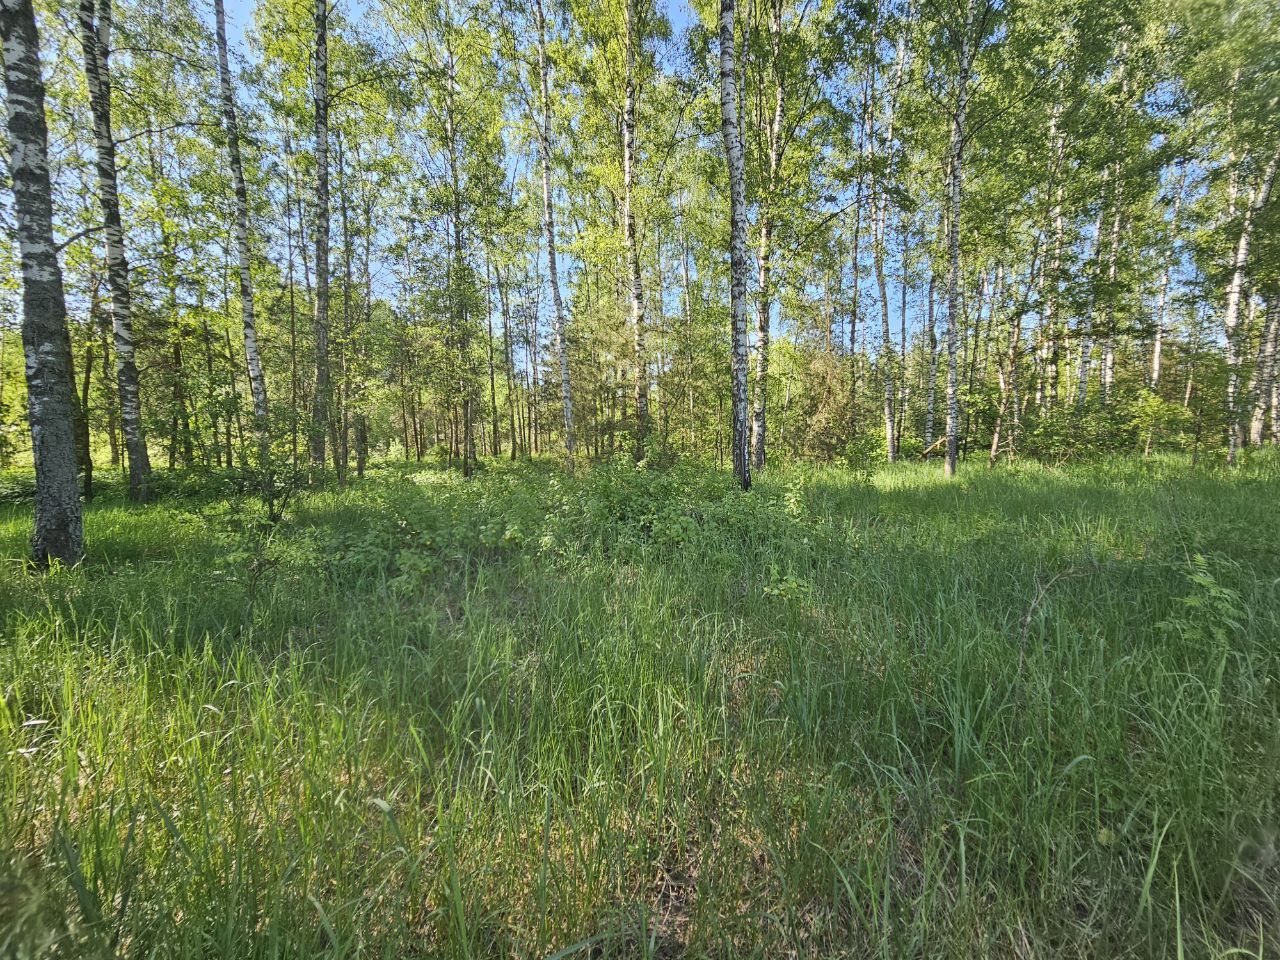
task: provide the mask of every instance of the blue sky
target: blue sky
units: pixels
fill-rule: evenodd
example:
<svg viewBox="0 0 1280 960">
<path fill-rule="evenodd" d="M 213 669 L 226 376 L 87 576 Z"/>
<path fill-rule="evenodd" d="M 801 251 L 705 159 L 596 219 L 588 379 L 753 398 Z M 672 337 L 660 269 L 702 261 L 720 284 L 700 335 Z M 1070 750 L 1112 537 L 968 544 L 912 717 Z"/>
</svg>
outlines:
<svg viewBox="0 0 1280 960">
<path fill-rule="evenodd" d="M 258 0 L 225 0 L 225 10 L 228 22 L 229 42 L 237 46 L 242 45 L 244 28 L 251 18 L 253 8 Z M 676 33 L 683 31 L 695 18 L 687 0 L 658 0 L 669 18 Z M 364 6 L 363 0 L 336 0 L 335 7 L 349 14 L 362 10 Z"/>
</svg>

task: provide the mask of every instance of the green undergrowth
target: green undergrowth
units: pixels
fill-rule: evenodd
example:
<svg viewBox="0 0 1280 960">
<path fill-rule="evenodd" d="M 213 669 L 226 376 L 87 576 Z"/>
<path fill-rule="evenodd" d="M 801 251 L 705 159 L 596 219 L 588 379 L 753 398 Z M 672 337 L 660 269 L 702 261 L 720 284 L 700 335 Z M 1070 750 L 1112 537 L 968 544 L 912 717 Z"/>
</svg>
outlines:
<svg viewBox="0 0 1280 960">
<path fill-rule="evenodd" d="M 439 470 L 384 466 L 354 486 L 299 494 L 276 527 L 226 478 L 170 478 L 158 503 L 132 508 L 108 490 L 86 513 L 87 563 L 41 576 L 22 564 L 31 517 L 17 480 L 0 512 L 0 957 L 1069 957 L 1274 956 L 1280 928 L 1280 463 L 1263 458 L 1232 474 L 1159 458 L 1060 468 L 969 469 L 948 484 L 933 466 L 770 469 L 746 495 L 724 473 L 684 465 L 662 471 L 493 463 L 473 482 Z"/>
</svg>

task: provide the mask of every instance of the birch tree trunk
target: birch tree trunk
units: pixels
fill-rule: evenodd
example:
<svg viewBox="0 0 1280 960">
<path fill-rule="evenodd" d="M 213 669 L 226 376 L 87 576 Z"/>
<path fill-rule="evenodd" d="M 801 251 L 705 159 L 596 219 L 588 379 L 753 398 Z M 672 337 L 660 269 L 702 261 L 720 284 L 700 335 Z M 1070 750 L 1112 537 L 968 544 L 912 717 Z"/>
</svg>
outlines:
<svg viewBox="0 0 1280 960">
<path fill-rule="evenodd" d="M 888 201 L 883 189 L 877 189 L 873 227 L 873 259 L 881 312 L 881 348 L 879 358 L 883 382 L 883 409 L 887 460 L 891 463 L 896 462 L 899 443 L 896 431 L 897 417 L 896 406 L 897 359 L 891 335 L 885 264 L 886 223 Z M 906 61 L 905 36 L 900 36 L 896 47 L 894 73 L 889 100 L 885 140 L 886 153 L 892 150 L 897 102 L 901 87 Z"/>
<path fill-rule="evenodd" d="M 48 137 L 37 28 L 32 0 L 0 0 L 0 38 L 6 94 L 8 141 L 14 201 L 14 215 L 23 279 L 22 336 L 28 397 L 28 414 L 36 476 L 35 517 L 32 551 L 35 562 L 43 566 L 54 560 L 74 565 L 83 557 L 82 510 L 77 482 L 76 405 L 63 284 L 52 227 L 52 199 L 48 160 Z"/>
<path fill-rule="evenodd" d="M 1078 409 L 1082 409 L 1087 401 L 1091 359 L 1093 328 L 1093 315 L 1096 305 L 1096 290 L 1098 271 L 1098 263 L 1102 246 L 1102 231 L 1104 211 L 1100 209 L 1095 224 L 1095 241 L 1093 258 L 1094 264 L 1093 268 L 1095 293 L 1094 301 L 1080 317 L 1080 357 L 1077 372 L 1077 382 L 1075 402 Z"/>
<path fill-rule="evenodd" d="M 1280 145 L 1277 146 L 1264 171 L 1261 179 L 1245 212 L 1241 233 L 1235 248 L 1231 277 L 1228 287 L 1224 323 L 1228 363 L 1227 408 L 1230 419 L 1227 463 L 1234 466 L 1244 438 L 1241 413 L 1239 409 L 1240 353 L 1239 311 L 1245 277 L 1248 267 L 1252 236 L 1257 217 L 1268 201 L 1280 162 Z"/>
<path fill-rule="evenodd" d="M 1155 326 L 1150 369 L 1149 384 L 1151 391 L 1156 391 L 1159 385 L 1161 374 L 1165 322 L 1173 262 L 1176 251 L 1178 223 L 1185 178 L 1185 168 L 1180 174 L 1173 204 L 1170 227 L 1170 246 L 1162 273 L 1155 317 Z"/>
<path fill-rule="evenodd" d="M 732 459 L 734 472 L 744 491 L 751 487 L 751 470 L 748 425 L 746 303 L 746 274 L 747 270 L 745 178 L 742 139 L 739 121 L 735 45 L 735 0 L 721 0 L 719 24 L 720 54 L 720 90 L 722 130 L 725 145 L 730 187 L 730 237 L 732 345 Z"/>
<path fill-rule="evenodd" d="M 890 326 L 887 286 L 884 268 L 884 251 L 885 213 L 884 204 L 879 202 L 875 213 L 873 241 L 874 265 L 881 312 L 881 344 L 879 354 L 879 362 L 883 384 L 883 415 L 887 462 L 892 463 L 896 461 L 895 414 L 895 355 Z"/>
<path fill-rule="evenodd" d="M 785 94 L 781 65 L 782 0 L 770 0 L 769 36 L 771 63 L 770 70 L 774 88 L 774 100 L 772 116 L 765 130 L 768 154 L 767 193 L 761 206 L 758 267 L 759 287 L 754 408 L 752 418 L 752 462 L 755 469 L 763 469 L 767 456 L 767 388 L 770 355 L 772 298 L 771 279 L 771 261 L 774 213 L 782 153 L 782 131 L 785 107 Z"/>
<path fill-rule="evenodd" d="M 115 354 L 117 387 L 120 397 L 120 414 L 129 468 L 129 496 L 135 502 L 144 502 L 150 498 L 151 468 L 141 414 L 140 387 L 135 354 L 129 274 L 119 200 L 114 142 L 111 120 L 111 87 L 109 65 L 112 19 L 111 0 L 79 0 L 79 23 L 96 149 L 96 174 L 103 224 Z"/>
<path fill-rule="evenodd" d="M 645 311 L 643 287 L 637 247 L 634 212 L 635 136 L 635 0 L 625 0 L 625 80 L 622 134 L 624 187 L 623 220 L 625 250 L 630 287 L 630 309 L 633 327 L 635 372 L 634 395 L 634 459 L 638 462 L 645 460 L 649 429 L 648 364 L 645 343 Z"/>
<path fill-rule="evenodd" d="M 285 233 L 289 309 L 290 385 L 289 421 L 290 425 L 290 460 L 292 473 L 296 476 L 299 465 L 299 406 L 300 387 L 298 375 L 296 286 L 294 280 L 293 206 L 290 187 L 292 179 L 289 168 L 291 152 L 289 132 L 286 127 L 283 138 L 284 153 L 283 172 L 284 199 L 283 214 Z"/>
<path fill-rule="evenodd" d="M 1102 352 L 1102 369 L 1098 378 L 1098 395 L 1104 407 L 1110 400 L 1116 377 L 1116 305 L 1115 296 L 1116 274 L 1116 262 L 1120 254 L 1120 233 L 1124 223 L 1124 180 L 1120 178 L 1120 164 L 1116 164 L 1115 208 L 1111 215 L 1111 242 L 1107 244 L 1107 296 L 1106 323 L 1103 329 Z"/>
<path fill-rule="evenodd" d="M 353 283 L 352 258 L 353 250 L 349 199 L 351 187 L 346 171 L 343 139 L 340 129 L 335 138 L 338 210 L 342 247 L 342 281 L 340 334 L 336 350 L 337 388 L 332 398 L 336 408 L 330 421 L 335 425 L 335 442 L 332 454 L 338 483 L 342 487 L 348 482 L 350 457 L 350 416 L 352 380 L 350 366 L 352 343 L 353 313 L 351 299 Z"/>
<path fill-rule="evenodd" d="M 1280 445 L 1280 376 L 1277 376 L 1277 365 L 1280 365 L 1280 354 L 1273 357 L 1272 378 L 1270 396 L 1270 435 L 1272 444 Z M 1278 331 L 1277 351 L 1280 351 L 1280 331 Z M 1270 308 L 1274 311 L 1277 309 L 1273 301 Z M 1280 319 L 1277 319 L 1277 327 L 1280 328 Z"/>
<path fill-rule="evenodd" d="M 861 142 L 859 148 L 860 167 L 854 204 L 851 247 L 852 296 L 850 314 L 849 345 L 850 373 L 849 392 L 850 410 L 849 433 L 851 440 L 857 436 L 858 420 L 857 410 L 858 382 L 857 334 L 859 321 L 861 268 L 860 249 L 862 211 L 865 194 L 865 179 L 871 129 L 871 87 L 873 82 L 875 65 L 873 60 L 867 77 L 863 85 L 861 117 Z"/>
<path fill-rule="evenodd" d="M 1120 169 L 1117 163 L 1112 224 L 1107 257 L 1107 286 L 1104 337 L 1100 375 L 1100 401 L 1105 407 L 1111 399 L 1114 383 L 1115 367 L 1115 287 L 1117 276 L 1117 264 L 1122 225 L 1122 193 L 1123 183 L 1120 177 Z"/>
<path fill-rule="evenodd" d="M 947 323 L 948 357 L 947 410 L 945 476 L 954 477 L 957 467 L 961 410 L 958 391 L 957 351 L 960 302 L 960 248 L 961 204 L 963 192 L 963 159 L 966 113 L 969 91 L 969 79 L 974 57 L 974 49 L 972 37 L 975 8 L 974 0 L 968 0 L 965 23 L 959 49 L 959 75 L 951 126 L 949 196 L 950 215 L 948 224 L 949 236 L 948 318 Z"/>
<path fill-rule="evenodd" d="M 504 357 L 504 370 L 506 382 L 506 403 L 510 441 L 509 455 L 512 462 L 517 458 L 519 445 L 516 421 L 515 398 L 516 390 L 511 317 L 509 303 L 501 265 L 495 263 L 494 272 L 498 293 L 501 316 Z"/>
<path fill-rule="evenodd" d="M 326 458 L 326 432 L 328 428 L 329 400 L 331 392 L 328 343 L 330 214 L 328 156 L 329 110 L 327 31 L 327 0 L 315 0 L 315 42 L 314 127 L 316 170 L 315 300 L 314 329 L 316 366 L 310 435 L 310 456 L 313 469 L 323 469 Z"/>
<path fill-rule="evenodd" d="M 997 376 L 1000 389 L 1000 398 L 989 453 L 988 468 L 993 467 L 998 459 L 1002 442 L 1007 445 L 1010 460 L 1014 454 L 1020 418 L 1018 387 L 1019 376 L 1018 365 L 1022 336 L 1021 321 L 1028 308 L 1032 292 L 1036 285 L 1042 237 L 1038 235 L 1034 244 L 1023 297 L 1009 316 L 1008 338 L 1003 363 L 997 358 Z M 999 306 L 1003 306 L 1004 298 L 999 293 L 990 308 L 993 319 Z M 998 281 L 997 286 L 1003 291 L 1004 284 Z M 1006 435 L 1005 428 L 1006 421 L 1009 425 Z"/>
<path fill-rule="evenodd" d="M 549 90 L 549 71 L 546 50 L 546 27 L 543 0 L 536 0 L 535 7 L 538 26 L 538 56 L 541 104 L 541 116 L 539 124 L 543 201 L 544 226 L 546 239 L 549 278 L 554 314 L 554 323 L 560 374 L 560 382 L 566 450 L 571 468 L 575 452 L 575 435 L 566 322 L 559 283 L 551 170 L 551 108 Z"/>
<path fill-rule="evenodd" d="M 934 306 L 936 275 L 931 273 L 928 288 L 927 298 L 926 329 L 927 336 L 926 345 L 928 350 L 926 396 L 926 408 L 924 430 L 924 450 L 928 451 L 933 447 L 934 439 L 936 400 L 937 365 L 938 355 Z"/>
<path fill-rule="evenodd" d="M 1249 441 L 1252 446 L 1262 446 L 1267 408 L 1271 398 L 1276 372 L 1277 351 L 1280 346 L 1280 311 L 1277 311 L 1274 288 L 1266 300 L 1266 314 L 1255 369 L 1251 394 L 1253 398 L 1253 410 L 1250 424 Z"/>
<path fill-rule="evenodd" d="M 272 486 L 267 388 L 258 346 L 248 236 L 249 225 L 247 195 L 240 150 L 239 131 L 228 54 L 224 4 L 223 0 L 214 0 L 217 51 L 223 116 L 234 195 L 235 229 L 244 344 L 253 406 L 255 432 L 258 450 L 258 466 L 264 497 L 268 497 Z"/>
<path fill-rule="evenodd" d="M 1064 236 L 1062 166 L 1066 140 L 1058 128 L 1062 104 L 1056 99 L 1050 113 L 1049 137 L 1054 149 L 1052 172 L 1054 201 L 1050 214 L 1054 232 L 1053 251 L 1048 270 L 1042 269 L 1040 275 L 1041 296 L 1044 304 L 1041 326 L 1041 341 L 1038 352 L 1035 400 L 1038 409 L 1056 405 L 1057 396 L 1058 360 L 1057 310 L 1060 287 L 1061 260 Z"/>
<path fill-rule="evenodd" d="M 906 429 L 906 418 L 911 397 L 911 383 L 908 376 L 908 351 L 909 347 L 908 326 L 908 301 L 910 289 L 910 224 L 904 219 L 902 223 L 902 240 L 903 246 L 900 294 L 899 351 L 895 359 L 899 375 L 895 403 L 896 407 L 895 440 L 895 457 L 901 457 L 901 441 Z"/>
</svg>

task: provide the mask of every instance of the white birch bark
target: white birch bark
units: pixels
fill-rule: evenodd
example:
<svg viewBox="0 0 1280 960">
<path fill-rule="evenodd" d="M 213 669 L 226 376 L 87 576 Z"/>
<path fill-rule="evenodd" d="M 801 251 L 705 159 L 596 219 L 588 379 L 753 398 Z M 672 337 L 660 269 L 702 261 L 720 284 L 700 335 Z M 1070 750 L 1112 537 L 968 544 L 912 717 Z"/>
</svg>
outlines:
<svg viewBox="0 0 1280 960">
<path fill-rule="evenodd" d="M 224 4 L 223 0 L 214 0 L 216 38 L 223 118 L 233 185 L 235 216 L 235 240 L 237 249 L 239 290 L 241 300 L 243 335 L 254 416 L 254 425 L 258 447 L 258 464 L 264 488 L 270 486 L 270 446 L 268 416 L 268 394 L 258 345 L 248 235 L 249 225 L 247 195 L 240 149 L 239 130 L 228 55 Z"/>
<path fill-rule="evenodd" d="M 758 275 L 759 279 L 754 409 L 752 415 L 752 460 L 754 469 L 763 470 L 767 457 L 767 391 L 771 336 L 770 326 L 772 309 L 771 258 L 776 197 L 782 156 L 782 131 L 785 113 L 785 93 L 781 65 L 782 13 L 781 0 L 770 0 L 769 38 L 770 48 L 770 72 L 774 90 L 773 112 L 765 130 L 768 158 L 766 195 L 761 205 L 759 232 Z"/>
<path fill-rule="evenodd" d="M 850 314 L 849 343 L 850 375 L 849 388 L 849 435 L 851 440 L 857 435 L 858 421 L 857 401 L 859 377 L 858 350 L 858 327 L 860 316 L 860 295 L 861 267 L 860 250 L 861 230 L 872 125 L 871 114 L 871 91 L 874 81 L 875 64 L 873 59 L 863 84 L 861 110 L 859 157 L 859 170 L 853 213 L 851 247 L 852 296 Z"/>
<path fill-rule="evenodd" d="M 1104 406 L 1110 401 L 1113 389 L 1115 372 L 1115 287 L 1117 276 L 1117 266 L 1122 224 L 1122 192 L 1123 184 L 1117 163 L 1112 224 L 1107 259 L 1107 277 L 1108 287 L 1106 297 L 1105 326 L 1100 375 L 1100 400 Z"/>
<path fill-rule="evenodd" d="M 14 201 L 13 211 L 20 256 L 23 285 L 22 336 L 28 397 L 28 414 L 36 476 L 35 519 L 31 550 L 36 563 L 44 565 L 54 560 L 73 565 L 83 557 L 82 511 L 78 486 L 75 428 L 76 404 L 62 275 L 53 236 L 45 94 L 38 49 L 39 41 L 32 0 L 0 0 L 0 39 L 6 95 L 8 142 Z"/>
<path fill-rule="evenodd" d="M 541 115 L 539 127 L 543 199 L 543 215 L 546 240 L 549 279 L 554 315 L 554 326 L 559 364 L 566 451 L 571 465 L 575 454 L 575 434 L 565 313 L 559 283 L 551 167 L 551 108 L 549 86 L 549 70 L 546 52 L 546 27 L 543 0 L 534 0 L 538 26 L 538 58 L 540 85 Z"/>
<path fill-rule="evenodd" d="M 1173 262 L 1177 251 L 1177 235 L 1182 196 L 1186 176 L 1185 169 L 1180 172 L 1171 214 L 1170 231 L 1170 246 L 1163 269 L 1155 314 L 1155 327 L 1150 368 L 1149 385 L 1152 391 L 1157 390 L 1161 378 L 1163 353 L 1164 330 Z"/>
<path fill-rule="evenodd" d="M 1250 392 L 1253 398 L 1253 410 L 1250 424 L 1249 441 L 1252 446 L 1262 446 L 1267 408 L 1271 398 L 1276 371 L 1277 350 L 1280 346 L 1280 313 L 1276 309 L 1274 289 L 1266 302 L 1266 314 L 1255 368 L 1254 381 Z"/>
<path fill-rule="evenodd" d="M 898 440 L 896 433 L 897 414 L 895 410 L 897 362 L 891 334 L 887 288 L 884 260 L 885 256 L 886 226 L 888 200 L 884 190 L 877 185 L 873 230 L 873 260 L 881 311 L 881 348 L 879 358 L 883 384 L 883 409 L 887 460 L 891 463 L 897 460 Z M 900 35 L 895 51 L 895 64 L 888 109 L 885 140 L 886 153 L 892 149 L 897 102 L 906 64 L 905 35 Z"/>
<path fill-rule="evenodd" d="M 330 219 L 328 159 L 329 109 L 327 32 L 327 0 L 315 0 L 314 26 L 315 32 L 314 125 L 316 170 L 315 287 L 314 337 L 316 365 L 310 435 L 310 455 L 312 468 L 323 468 L 326 458 L 326 433 L 328 429 L 330 391 L 329 340 L 329 264 Z"/>
<path fill-rule="evenodd" d="M 1102 231 L 1104 210 L 1100 209 L 1094 226 L 1095 241 L 1093 258 L 1095 283 L 1094 303 L 1080 317 L 1079 350 L 1079 363 L 1077 369 L 1077 384 L 1075 401 L 1077 408 L 1083 408 L 1087 402 L 1091 360 L 1093 329 L 1093 315 L 1096 303 L 1096 289 L 1097 263 L 1102 245 Z"/>
<path fill-rule="evenodd" d="M 1233 257 L 1231 277 L 1228 285 L 1224 323 L 1228 365 L 1227 406 L 1229 418 L 1228 465 L 1234 465 L 1244 438 L 1241 413 L 1239 409 L 1240 359 L 1240 305 L 1245 278 L 1248 268 L 1252 236 L 1257 217 L 1268 201 L 1280 163 L 1280 145 L 1277 146 L 1245 211 L 1244 219 Z"/>
<path fill-rule="evenodd" d="M 632 318 L 635 371 L 634 394 L 634 457 L 637 463 L 646 459 L 649 428 L 648 364 L 645 341 L 645 311 L 643 287 L 637 245 L 634 210 L 635 136 L 635 0 L 625 0 L 625 80 L 622 133 L 624 187 L 623 220 L 625 253 L 630 284 L 630 310 Z"/>
<path fill-rule="evenodd" d="M 924 450 L 929 451 L 933 447 L 935 424 L 938 350 L 937 343 L 934 306 L 936 275 L 931 273 L 928 287 L 926 325 L 928 356 L 926 394 L 926 409 L 924 429 Z"/>
<path fill-rule="evenodd" d="M 1041 293 L 1044 304 L 1041 328 L 1041 343 L 1037 358 L 1038 368 L 1035 401 L 1038 409 L 1056 404 L 1058 371 L 1058 337 L 1057 330 L 1061 264 L 1064 236 L 1062 165 L 1066 139 L 1059 129 L 1061 102 L 1055 101 L 1050 115 L 1049 138 L 1054 148 L 1054 160 L 1052 170 L 1054 201 L 1050 214 L 1054 232 L 1053 252 L 1048 270 L 1042 269 L 1040 276 Z"/>
<path fill-rule="evenodd" d="M 141 414 L 140 385 L 135 353 L 128 262 L 120 210 L 114 140 L 111 117 L 111 86 L 109 64 L 112 22 L 111 0 L 79 0 L 79 24 L 96 150 L 95 168 L 103 225 L 115 353 L 117 386 L 120 398 L 120 414 L 129 468 L 129 495 L 134 502 L 143 502 L 150 498 L 151 468 Z"/>
<path fill-rule="evenodd" d="M 739 118 L 735 47 L 735 0 L 721 0 L 719 21 L 720 59 L 720 92 L 722 131 L 725 144 L 730 190 L 730 237 L 732 348 L 732 461 L 735 474 L 744 490 L 750 490 L 751 471 L 748 424 L 746 302 L 746 274 L 747 270 L 745 177 L 741 130 Z"/>
<path fill-rule="evenodd" d="M 968 0 L 959 53 L 959 74 L 951 126 L 949 195 L 949 259 L 947 332 L 948 366 L 945 476 L 954 477 L 957 468 L 961 411 L 959 398 L 957 357 L 960 302 L 960 250 L 961 204 L 963 192 L 963 153 L 970 75 L 974 57 L 973 32 L 976 0 Z"/>
</svg>

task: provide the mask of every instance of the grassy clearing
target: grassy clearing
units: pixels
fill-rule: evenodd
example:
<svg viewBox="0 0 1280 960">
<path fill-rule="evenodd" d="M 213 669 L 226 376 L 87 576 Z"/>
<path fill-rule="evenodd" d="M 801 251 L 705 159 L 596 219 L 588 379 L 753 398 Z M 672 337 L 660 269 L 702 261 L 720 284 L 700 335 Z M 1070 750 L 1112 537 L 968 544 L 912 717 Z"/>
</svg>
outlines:
<svg viewBox="0 0 1280 960">
<path fill-rule="evenodd" d="M 472 485 L 438 472 L 385 469 L 354 489 L 306 494 L 280 529 L 262 529 L 236 500 L 176 495 L 145 510 L 102 501 L 87 513 L 88 564 L 40 578 L 9 558 L 0 581 L 0 956 L 210 957 L 772 956 L 1142 956 L 1273 955 L 1280 930 L 1280 668 L 1280 464 L 1264 460 L 1230 476 L 1157 459 L 1072 469 L 972 470 L 948 485 L 931 469 L 772 471 L 745 497 L 722 475 L 689 468 L 647 474 L 606 466 L 569 480 L 546 466 L 494 467 Z M 24 554 L 28 507 L 0 506 L 0 557 Z"/>
</svg>

